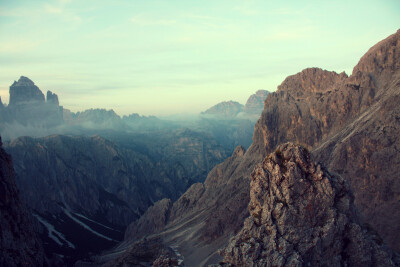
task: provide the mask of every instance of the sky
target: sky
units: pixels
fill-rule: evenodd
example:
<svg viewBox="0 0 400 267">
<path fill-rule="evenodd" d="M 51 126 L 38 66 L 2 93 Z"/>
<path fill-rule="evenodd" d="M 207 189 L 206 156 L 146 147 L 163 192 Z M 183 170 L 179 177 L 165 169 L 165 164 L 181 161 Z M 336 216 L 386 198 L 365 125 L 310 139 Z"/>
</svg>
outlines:
<svg viewBox="0 0 400 267">
<path fill-rule="evenodd" d="M 233 100 L 244 104 L 249 96 L 259 89 L 274 91 L 285 78 L 308 67 L 316 67 L 349 74 L 360 58 L 368 49 L 400 28 L 400 0 L 327 1 L 211 0 L 170 0 L 166 1 L 140 0 L 115 0 L 111 1 L 93 0 L 80 1 L 76 0 L 0 0 L 0 95 L 3 102 L 9 102 L 9 86 L 22 75 L 30 78 L 45 94 L 48 89 L 58 94 L 61 105 L 75 112 L 90 108 L 114 109 L 120 115 L 135 113 L 160 116 L 175 114 L 196 114 L 219 102 Z"/>
</svg>

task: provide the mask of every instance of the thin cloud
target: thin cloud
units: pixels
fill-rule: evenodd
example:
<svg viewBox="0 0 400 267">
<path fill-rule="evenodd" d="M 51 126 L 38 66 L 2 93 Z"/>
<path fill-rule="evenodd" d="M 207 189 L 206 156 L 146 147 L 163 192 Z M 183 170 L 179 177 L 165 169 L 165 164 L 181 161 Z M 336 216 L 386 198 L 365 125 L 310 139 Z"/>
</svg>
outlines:
<svg viewBox="0 0 400 267">
<path fill-rule="evenodd" d="M 40 43 L 41 42 L 35 41 L 30 41 L 23 39 L 19 39 L 21 40 L 4 41 L 0 43 L 0 52 L 5 53 L 18 53 L 31 51 L 35 49 Z"/>
<path fill-rule="evenodd" d="M 220 17 L 205 15 L 190 13 L 188 13 L 183 15 L 180 17 L 185 18 L 198 20 L 215 21 L 228 21 L 225 19 Z"/>
<path fill-rule="evenodd" d="M 176 20 L 166 19 L 154 19 L 147 17 L 143 15 L 138 15 L 131 18 L 130 21 L 131 22 L 137 25 L 144 26 L 168 26 L 177 23 L 177 21 Z"/>
<path fill-rule="evenodd" d="M 44 9 L 46 13 L 55 14 L 59 14 L 63 13 L 63 9 L 62 8 L 49 5 L 45 5 L 44 8 Z"/>
</svg>

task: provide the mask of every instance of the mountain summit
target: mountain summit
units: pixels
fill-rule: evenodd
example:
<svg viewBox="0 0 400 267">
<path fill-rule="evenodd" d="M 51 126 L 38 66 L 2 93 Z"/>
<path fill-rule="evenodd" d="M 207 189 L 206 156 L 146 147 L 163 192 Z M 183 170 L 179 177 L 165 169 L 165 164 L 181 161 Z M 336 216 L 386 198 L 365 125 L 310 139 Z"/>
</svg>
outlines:
<svg viewBox="0 0 400 267">
<path fill-rule="evenodd" d="M 9 106 L 12 106 L 20 104 L 31 103 L 35 103 L 41 104 L 45 102 L 45 97 L 41 90 L 27 77 L 21 76 L 19 80 L 14 82 L 10 87 L 9 94 L 10 92 L 10 97 Z"/>
</svg>

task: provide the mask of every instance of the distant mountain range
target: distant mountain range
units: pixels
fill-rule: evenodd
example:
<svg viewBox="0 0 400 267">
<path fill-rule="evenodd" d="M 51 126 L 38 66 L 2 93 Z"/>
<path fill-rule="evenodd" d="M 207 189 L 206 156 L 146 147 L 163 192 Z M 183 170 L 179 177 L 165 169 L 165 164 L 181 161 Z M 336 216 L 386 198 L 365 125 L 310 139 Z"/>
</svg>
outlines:
<svg viewBox="0 0 400 267">
<path fill-rule="evenodd" d="M 51 258 L 58 257 L 68 264 L 109 247 L 122 240 L 124 230 L 129 223 L 139 218 L 149 206 L 158 200 L 166 197 L 176 200 L 192 183 L 203 182 L 209 171 L 228 156 L 236 145 L 250 146 L 254 122 L 244 119 L 199 118 L 195 121 L 182 121 L 176 122 L 133 114 L 121 117 L 112 110 L 92 109 L 74 113 L 60 106 L 58 96 L 48 90 L 46 99 L 40 89 L 29 78 L 22 76 L 10 86 L 10 105 L 0 107 L 0 115 L 4 120 L 0 121 L 1 134 L 11 140 L 5 143 L 5 148 L 13 157 L 17 184 L 21 192 L 21 197 L 32 214 L 36 232 L 41 238 L 45 252 Z"/>
</svg>

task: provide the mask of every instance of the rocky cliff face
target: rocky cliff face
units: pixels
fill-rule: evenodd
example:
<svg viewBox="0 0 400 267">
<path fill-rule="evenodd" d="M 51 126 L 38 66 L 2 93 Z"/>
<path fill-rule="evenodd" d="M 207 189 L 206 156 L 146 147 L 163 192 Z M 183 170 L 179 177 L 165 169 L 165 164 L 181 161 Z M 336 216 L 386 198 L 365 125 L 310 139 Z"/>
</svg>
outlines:
<svg viewBox="0 0 400 267">
<path fill-rule="evenodd" d="M 399 250 L 399 213 L 400 209 L 398 200 L 399 190 L 398 169 L 400 158 L 398 141 L 399 131 L 399 107 L 396 103 L 399 99 L 400 85 L 399 78 L 400 74 L 399 63 L 400 30 L 369 50 L 354 69 L 352 75 L 340 74 L 315 68 L 305 70 L 286 79 L 275 93 L 269 94 L 265 102 L 265 108 L 256 125 L 253 137 L 253 143 L 247 151 L 239 150 L 233 156 L 214 168 L 209 174 L 204 185 L 194 185 L 173 204 L 170 217 L 164 229 L 159 234 L 167 244 L 178 246 L 185 258 L 185 263 L 201 265 L 218 262 L 216 249 L 223 247 L 231 234 L 241 229 L 241 224 L 248 215 L 247 208 L 250 198 L 250 170 L 268 154 L 274 151 L 279 144 L 289 142 L 300 143 L 314 154 L 317 160 L 321 160 L 332 170 L 339 173 L 350 184 L 355 196 L 355 205 L 360 209 L 366 220 L 392 248 Z"/>
<path fill-rule="evenodd" d="M 400 194 L 397 176 L 400 157 L 398 152 L 399 145 L 395 138 L 399 133 L 398 108 L 395 103 L 399 97 L 399 83 L 400 31 L 372 47 L 363 57 L 347 79 L 344 74 L 337 74 L 315 69 L 304 71 L 285 80 L 277 92 L 267 99 L 265 109 L 256 126 L 255 136 L 258 143 L 263 144 L 269 152 L 282 142 L 291 141 L 303 144 L 312 149 L 318 160 L 325 162 L 330 169 L 339 173 L 349 181 L 355 195 L 355 204 L 360 208 L 366 219 L 391 246 L 400 250 L 399 237 L 393 233 L 399 232 L 399 225 L 394 222 L 400 219 L 398 202 L 395 197 Z"/>
<path fill-rule="evenodd" d="M 323 166 L 314 162 L 310 154 L 305 148 L 288 143 L 279 146 L 275 152 L 269 155 L 253 171 L 251 177 L 249 210 L 250 216 L 246 220 L 242 229 L 229 243 L 226 249 L 222 251 L 226 265 L 237 266 L 396 266 L 392 259 L 392 252 L 382 245 L 382 240 L 374 233 L 365 228 L 357 213 L 353 203 L 353 197 L 346 182 L 342 177 L 330 174 Z"/>
<path fill-rule="evenodd" d="M 30 216 L 20 199 L 18 190 L 15 181 L 15 177 L 11 157 L 3 150 L 0 137 L 0 226 L 0 266 L 46 266 L 47 263 L 45 257 L 42 246 L 33 230 L 33 224 Z"/>
<path fill-rule="evenodd" d="M 264 108 L 264 102 L 267 97 L 269 93 L 268 91 L 264 90 L 258 90 L 255 94 L 251 95 L 247 101 L 244 107 L 244 112 L 248 114 L 255 115 L 259 116 L 260 115 Z"/>
</svg>

